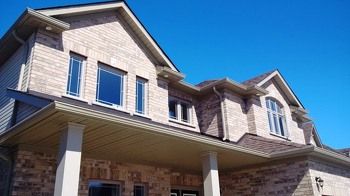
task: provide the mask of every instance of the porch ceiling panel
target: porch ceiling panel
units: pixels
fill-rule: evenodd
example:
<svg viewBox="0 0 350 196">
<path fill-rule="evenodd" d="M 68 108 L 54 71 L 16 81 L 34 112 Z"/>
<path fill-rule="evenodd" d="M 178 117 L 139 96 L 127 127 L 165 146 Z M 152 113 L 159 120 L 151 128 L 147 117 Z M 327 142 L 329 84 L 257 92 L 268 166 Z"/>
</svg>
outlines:
<svg viewBox="0 0 350 196">
<path fill-rule="evenodd" d="M 105 159 L 133 163 L 148 164 L 177 169 L 186 170 L 197 172 L 201 172 L 201 154 L 208 151 L 214 151 L 218 153 L 219 170 L 223 170 L 255 164 L 267 161 L 266 157 L 259 156 L 206 144 L 184 138 L 171 136 L 165 134 L 153 133 L 143 128 L 138 128 L 134 126 L 128 126 L 124 124 L 110 122 L 109 120 L 100 120 L 81 115 L 63 112 L 59 111 L 50 115 L 30 126 L 23 131 L 6 140 L 5 145 L 22 145 L 33 146 L 37 149 L 49 150 L 53 152 L 57 152 L 62 131 L 67 122 L 71 122 L 80 123 L 86 125 L 83 138 L 83 156 L 99 159 Z M 199 137 L 206 137 L 201 135 L 196 135 Z"/>
</svg>

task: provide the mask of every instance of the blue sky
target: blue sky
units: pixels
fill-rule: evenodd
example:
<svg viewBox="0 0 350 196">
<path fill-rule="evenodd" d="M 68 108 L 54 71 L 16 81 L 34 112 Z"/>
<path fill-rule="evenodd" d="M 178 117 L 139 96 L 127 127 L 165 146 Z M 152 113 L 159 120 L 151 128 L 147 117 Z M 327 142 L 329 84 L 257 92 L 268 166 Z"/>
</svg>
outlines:
<svg viewBox="0 0 350 196">
<path fill-rule="evenodd" d="M 182 72 L 187 75 L 186 80 L 194 84 L 203 80 L 219 78 L 227 76 L 237 81 L 241 81 L 270 70 L 278 68 L 307 109 L 314 120 L 323 142 L 337 148 L 350 147 L 350 114 L 350 15 L 350 1 L 346 0 L 288 0 L 284 1 L 276 0 L 256 1 L 222 0 L 215 1 L 193 0 L 189 1 L 135 0 L 129 0 L 128 3 L 145 26 Z M 14 0 L 10 1 L 0 1 L 0 36 L 4 33 L 22 12 L 26 7 L 37 8 L 70 4 L 93 2 L 86 0 Z"/>
</svg>

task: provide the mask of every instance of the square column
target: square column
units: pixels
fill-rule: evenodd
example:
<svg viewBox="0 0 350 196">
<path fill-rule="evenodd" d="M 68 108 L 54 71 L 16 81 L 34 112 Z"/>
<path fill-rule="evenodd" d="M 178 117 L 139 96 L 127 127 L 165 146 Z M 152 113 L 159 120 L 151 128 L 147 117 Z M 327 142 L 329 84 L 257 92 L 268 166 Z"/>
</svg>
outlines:
<svg viewBox="0 0 350 196">
<path fill-rule="evenodd" d="M 66 195 L 74 196 L 78 196 L 79 178 L 80 174 L 81 154 L 82 147 L 83 131 L 85 127 L 84 125 L 73 123 L 68 123 L 66 127 L 64 127 L 62 131 L 62 135 L 60 144 L 59 149 L 58 160 L 57 158 L 58 164 L 56 174 L 54 196 L 68 196 Z"/>
<path fill-rule="evenodd" d="M 220 196 L 220 190 L 219 179 L 217 161 L 217 153 L 215 152 L 209 152 L 202 154 L 202 166 L 203 178 L 204 192 L 204 196 Z"/>
</svg>

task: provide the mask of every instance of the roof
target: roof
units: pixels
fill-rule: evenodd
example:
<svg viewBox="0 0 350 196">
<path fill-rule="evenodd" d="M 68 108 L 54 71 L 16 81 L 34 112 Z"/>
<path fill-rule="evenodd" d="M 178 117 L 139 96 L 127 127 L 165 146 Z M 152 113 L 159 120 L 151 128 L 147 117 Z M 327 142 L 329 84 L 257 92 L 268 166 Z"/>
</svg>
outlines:
<svg viewBox="0 0 350 196">
<path fill-rule="evenodd" d="M 194 86 L 201 87 L 203 87 L 211 84 L 212 83 L 217 82 L 215 81 L 219 81 L 215 79 L 216 80 L 206 80 L 199 83 Z"/>
<path fill-rule="evenodd" d="M 282 152 L 287 150 L 300 149 L 306 146 L 307 145 L 298 144 L 293 142 L 278 140 L 266 138 L 259 136 L 247 133 L 236 143 L 241 146 L 242 146 L 259 151 L 266 153 Z"/>
<path fill-rule="evenodd" d="M 266 78 L 271 74 L 277 70 L 273 70 L 268 72 L 267 72 L 260 75 L 254 77 L 250 79 L 243 82 L 241 83 L 249 86 L 253 85 L 257 85 L 258 84 Z"/>
<path fill-rule="evenodd" d="M 70 29 L 69 24 L 66 23 L 60 20 L 61 16 L 66 16 L 83 14 L 94 13 L 113 10 L 118 10 L 126 22 L 135 33 L 140 40 L 155 58 L 159 64 L 158 66 L 163 66 L 171 68 L 173 71 L 180 72 L 179 70 L 147 30 L 127 4 L 123 1 L 108 1 L 104 2 L 61 6 L 37 9 L 37 10 L 28 8 L 23 13 L 0 40 L 0 65 L 6 61 L 21 45 L 17 38 L 23 40 L 27 40 L 30 35 L 38 28 L 44 28 L 48 26 L 58 33 Z"/>
</svg>

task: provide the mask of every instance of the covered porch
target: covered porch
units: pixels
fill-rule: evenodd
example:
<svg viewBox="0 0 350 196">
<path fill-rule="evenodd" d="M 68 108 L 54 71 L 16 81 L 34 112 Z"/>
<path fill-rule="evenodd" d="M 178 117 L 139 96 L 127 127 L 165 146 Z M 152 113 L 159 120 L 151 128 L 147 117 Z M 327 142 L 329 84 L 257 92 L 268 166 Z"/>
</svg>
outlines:
<svg viewBox="0 0 350 196">
<path fill-rule="evenodd" d="M 223 142 L 218 139 L 185 130 L 156 123 L 146 118 L 134 116 L 127 113 L 88 104 L 76 104 L 54 101 L 14 127 L 0 141 L 3 145 L 17 147 L 21 149 L 52 154 L 57 158 L 56 170 L 54 184 L 54 195 L 87 195 L 90 182 L 100 181 L 100 183 L 108 181 L 116 181 L 125 186 L 124 191 L 133 189 L 130 184 L 117 178 L 113 168 L 120 172 L 117 168 L 122 167 L 126 168 L 130 167 L 132 171 L 140 171 L 129 173 L 128 181 L 133 181 L 134 185 L 145 183 L 150 195 L 158 193 L 176 195 L 194 195 L 215 196 L 220 195 L 219 177 L 218 172 L 223 172 L 242 167 L 267 162 L 270 155 L 231 143 Z M 95 168 L 107 163 L 109 164 L 106 174 L 96 174 Z M 144 176 L 154 176 L 156 183 L 148 182 L 153 178 L 140 177 L 144 171 Z M 192 182 L 186 183 L 177 183 L 184 180 L 188 175 Z M 171 185 L 162 185 L 162 179 Z M 197 182 L 199 177 L 202 182 Z M 123 191 L 123 195 L 129 195 Z M 100 173 L 104 171 L 96 171 Z"/>
</svg>

